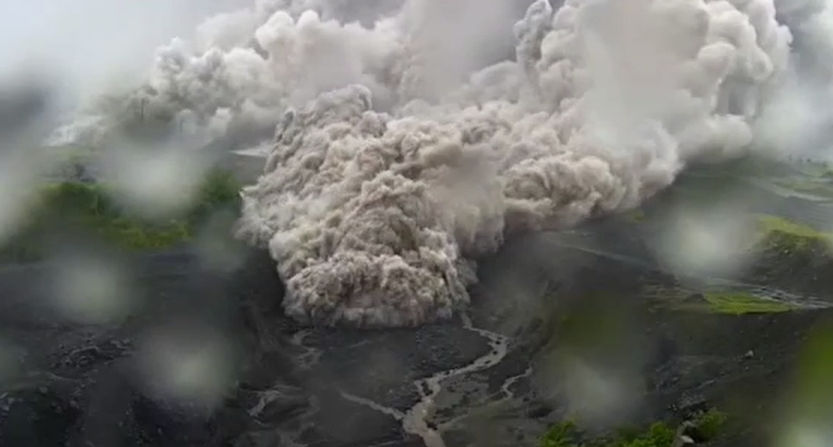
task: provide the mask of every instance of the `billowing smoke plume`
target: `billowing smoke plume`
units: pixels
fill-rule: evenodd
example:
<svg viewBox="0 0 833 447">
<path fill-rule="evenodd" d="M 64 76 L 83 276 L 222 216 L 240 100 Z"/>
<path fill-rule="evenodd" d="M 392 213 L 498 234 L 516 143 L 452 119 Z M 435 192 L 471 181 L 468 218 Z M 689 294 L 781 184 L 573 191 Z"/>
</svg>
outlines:
<svg viewBox="0 0 833 447">
<path fill-rule="evenodd" d="M 724 2 L 657 1 L 569 2 L 556 12 L 545 0 L 533 4 L 524 20 L 517 25 L 517 62 L 486 69 L 449 102 L 437 105 L 409 104 L 395 107 L 390 115 L 372 111 L 373 88 L 351 87 L 324 94 L 300 113 L 289 113 L 278 129 L 276 144 L 259 184 L 246 190 L 243 232 L 259 242 L 268 244 L 288 285 L 287 312 L 303 320 L 371 325 L 411 325 L 446 317 L 468 300 L 466 285 L 475 278 L 467 259 L 494 250 L 509 233 L 570 225 L 589 217 L 631 207 L 668 184 L 686 161 L 708 154 L 737 153 L 752 141 L 751 123 L 758 114 L 768 87 L 787 63 L 789 33 L 776 22 L 771 2 L 747 2 L 743 7 Z M 437 84 L 412 87 L 412 80 L 432 79 L 419 73 L 433 66 L 420 66 L 420 46 L 409 39 L 414 35 L 401 31 L 391 42 L 392 54 L 400 56 L 400 44 L 411 59 L 406 75 L 391 78 L 396 93 L 424 92 Z"/>
<path fill-rule="evenodd" d="M 144 116 L 209 139 L 221 137 L 240 143 L 278 128 L 263 176 L 245 191 L 239 235 L 270 249 L 288 288 L 284 305 L 289 314 L 303 322 L 365 326 L 412 326 L 448 317 L 468 302 L 467 286 L 477 279 L 473 258 L 493 251 L 513 233 L 569 226 L 588 218 L 631 208 L 672 182 L 687 162 L 742 155 L 759 136 L 759 120 L 802 63 L 818 73 L 824 64 L 797 58 L 792 46 L 793 28 L 808 48 L 829 43 L 813 23 L 824 10 L 821 2 L 790 0 L 788 11 L 776 11 L 775 0 L 568 0 L 557 9 L 547 0 L 535 1 L 514 28 L 516 53 L 499 63 L 514 0 L 477 1 L 409 0 L 399 11 L 367 25 L 336 20 L 323 2 L 258 1 L 251 9 L 218 17 L 201 27 L 194 42 L 176 41 L 160 51 L 152 77 L 131 99 L 130 105 Z"/>
<path fill-rule="evenodd" d="M 769 99 L 763 114 L 756 125 L 758 147 L 777 151 L 789 146 L 791 154 L 829 159 L 830 142 L 833 137 L 833 113 L 829 106 L 833 98 L 833 65 L 830 61 L 833 56 L 833 3 L 828 0 L 777 0 L 777 18 L 789 28 L 793 38 L 790 65 L 778 90 Z"/>
<path fill-rule="evenodd" d="M 398 1 L 360 0 L 350 1 L 316 0 L 256 0 L 251 8 L 215 16 L 199 26 L 192 41 L 177 39 L 157 50 L 156 61 L 146 83 L 126 99 L 120 98 L 100 104 L 92 114 L 60 129 L 53 138 L 54 144 L 81 143 L 98 146 L 115 132 L 124 133 L 140 128 L 142 132 L 157 135 L 184 134 L 207 143 L 221 138 L 228 144 L 245 147 L 272 136 L 274 128 L 287 107 L 300 107 L 323 92 L 353 84 L 364 85 L 372 91 L 377 108 L 391 108 L 417 97 L 438 96 L 458 86 L 470 72 L 503 57 L 510 48 L 513 11 L 520 0 L 496 0 L 486 9 L 477 0 L 461 0 L 452 3 L 420 0 L 408 2 L 401 13 L 378 19 L 369 28 L 355 21 L 344 24 L 332 17 L 344 17 L 367 20 Z"/>
</svg>

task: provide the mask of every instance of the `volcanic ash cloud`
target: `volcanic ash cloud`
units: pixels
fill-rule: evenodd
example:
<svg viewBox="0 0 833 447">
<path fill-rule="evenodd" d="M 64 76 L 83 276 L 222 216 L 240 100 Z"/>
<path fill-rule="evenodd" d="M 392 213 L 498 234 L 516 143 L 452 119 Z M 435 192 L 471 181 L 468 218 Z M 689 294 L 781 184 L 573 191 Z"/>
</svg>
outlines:
<svg viewBox="0 0 833 447">
<path fill-rule="evenodd" d="M 774 0 L 713 1 L 691 0 L 568 1 L 555 11 L 547 1 L 536 1 L 515 28 L 516 58 L 473 72 L 468 81 L 452 89 L 431 36 L 434 25 L 430 0 L 408 2 L 399 14 L 379 21 L 374 28 L 337 24 L 307 12 L 297 20 L 278 10 L 254 34 L 270 55 L 265 73 L 279 73 L 298 82 L 303 95 L 324 91 L 315 100 L 282 116 L 264 174 L 256 184 L 245 189 L 240 235 L 269 249 L 288 288 L 284 303 L 287 313 L 305 323 L 363 326 L 411 326 L 447 318 L 470 301 L 465 287 L 477 280 L 473 258 L 496 250 L 508 234 L 569 226 L 591 217 L 631 208 L 670 183 L 687 162 L 744 154 L 753 139 L 753 126 L 767 100 L 789 69 L 791 32 L 777 22 Z M 463 34 L 460 44 L 452 32 L 443 36 L 454 49 L 477 42 Z M 319 51 L 314 54 L 272 50 L 276 47 Z M 249 77 L 254 93 L 264 86 Z M 302 37 L 303 45 L 286 45 Z M 290 88 L 277 96 L 291 97 Z"/>
</svg>

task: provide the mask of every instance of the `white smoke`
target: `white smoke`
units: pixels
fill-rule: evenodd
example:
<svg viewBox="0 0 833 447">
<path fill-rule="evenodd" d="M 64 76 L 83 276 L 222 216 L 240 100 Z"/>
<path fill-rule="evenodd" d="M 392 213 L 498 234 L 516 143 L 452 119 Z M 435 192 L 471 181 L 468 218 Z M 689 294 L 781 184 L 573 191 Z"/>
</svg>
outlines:
<svg viewBox="0 0 833 447">
<path fill-rule="evenodd" d="M 0 2 L 0 21 L 3 37 L 0 41 L 0 55 L 4 63 L 0 67 L 0 84 L 19 83 L 35 77 L 54 90 L 50 99 L 61 112 L 68 112 L 89 97 L 122 89 L 141 81 L 152 58 L 152 50 L 183 30 L 193 29 L 207 15 L 230 9 L 238 9 L 250 0 L 144 0 L 139 2 L 100 0 L 29 0 L 24 2 L 6 1 Z"/>
<path fill-rule="evenodd" d="M 805 49 L 825 48 L 833 41 L 825 30 L 826 1 L 784 0 L 784 11 L 772 0 L 568 0 L 556 10 L 547 0 L 537 0 L 515 27 L 515 57 L 495 64 L 494 35 L 501 36 L 514 2 L 409 0 L 400 11 L 367 25 L 341 21 L 320 2 L 259 1 L 251 9 L 215 18 L 201 26 L 193 43 L 178 40 L 159 51 L 151 79 L 128 102 L 146 121 L 161 122 L 209 139 L 220 136 L 238 142 L 278 128 L 263 177 L 245 190 L 240 235 L 269 248 L 288 287 L 284 303 L 287 313 L 304 322 L 366 326 L 409 326 L 446 318 L 469 301 L 466 287 L 476 280 L 473 258 L 495 250 L 508 234 L 573 225 L 585 219 L 633 207 L 671 183 L 687 162 L 743 155 L 761 135 L 760 119 L 795 71 L 822 72 L 823 64 L 796 57 L 792 29 Z M 114 127 L 105 120 L 94 124 L 98 130 Z"/>
<path fill-rule="evenodd" d="M 446 317 L 469 300 L 465 288 L 474 278 L 470 258 L 495 250 L 507 233 L 572 225 L 583 219 L 632 207 L 670 183 L 685 162 L 709 155 L 732 155 L 747 147 L 753 138 L 751 126 L 768 89 L 787 62 L 789 33 L 776 22 L 771 2 L 746 2 L 744 7 L 725 2 L 670 1 L 568 2 L 556 12 L 544 1 L 538 1 L 516 27 L 519 42 L 516 65 L 489 69 L 520 77 L 510 82 L 491 73 L 474 78 L 481 84 L 496 79 L 498 86 L 468 85 L 453 103 L 398 105 L 389 115 L 372 111 L 370 88 L 351 87 L 325 94 L 300 113 L 290 113 L 278 129 L 276 147 L 258 184 L 246 190 L 242 234 L 269 246 L 288 285 L 287 312 L 304 321 L 364 325 L 413 325 Z M 461 98 L 485 89 L 487 102 L 468 104 Z"/>
<path fill-rule="evenodd" d="M 186 135 L 207 142 L 222 137 L 261 138 L 272 133 L 277 120 L 288 106 L 303 104 L 322 92 L 351 83 L 369 85 L 378 97 L 391 96 L 378 79 L 385 76 L 396 48 L 388 42 L 395 36 L 386 34 L 395 28 L 391 19 L 381 20 L 372 30 L 355 23 L 344 25 L 328 17 L 335 14 L 325 1 L 303 0 L 290 1 L 272 0 L 256 0 L 251 8 L 215 16 L 199 26 L 193 42 L 177 38 L 157 50 L 154 64 L 144 85 L 127 97 L 101 105 L 90 114 L 56 131 L 51 143 L 102 145 L 113 133 L 138 125 Z"/>
<path fill-rule="evenodd" d="M 830 139 L 833 134 L 833 114 L 828 106 L 833 99 L 833 64 L 829 63 L 833 55 L 833 3 L 827 0 L 778 0 L 777 5 L 777 16 L 790 30 L 793 37 L 792 61 L 787 71 L 783 76 L 784 82 L 768 101 L 756 126 L 757 145 L 776 152 L 829 159 Z"/>
</svg>

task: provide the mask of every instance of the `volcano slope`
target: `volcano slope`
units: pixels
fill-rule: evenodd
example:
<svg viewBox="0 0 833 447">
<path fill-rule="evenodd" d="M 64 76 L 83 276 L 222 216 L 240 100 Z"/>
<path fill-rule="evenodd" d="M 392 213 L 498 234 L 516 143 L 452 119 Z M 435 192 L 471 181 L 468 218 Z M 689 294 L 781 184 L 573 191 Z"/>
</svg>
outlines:
<svg viewBox="0 0 833 447">
<path fill-rule="evenodd" d="M 197 243 L 125 257 L 129 291 L 135 303 L 118 321 L 87 323 L 69 322 L 50 305 L 58 262 L 48 261 L 4 265 L 0 271 L 0 360 L 0 445 L 27 446 L 392 446 L 538 446 L 548 427 L 574 420 L 587 438 L 613 438 L 620 429 L 664 421 L 673 427 L 715 406 L 728 415 L 729 422 L 708 446 L 757 446 L 787 436 L 792 425 L 811 422 L 830 408 L 811 397 L 829 390 L 822 373 L 829 350 L 814 337 L 832 317 L 832 264 L 825 227 L 833 201 L 833 181 L 823 165 L 748 162 L 691 170 L 669 191 L 634 212 L 588 223 L 572 231 L 529 235 L 509 242 L 498 254 L 480 261 L 481 283 L 472 289 L 472 305 L 451 321 L 410 330 L 368 331 L 300 326 L 284 315 L 278 298 L 284 289 L 267 254 L 240 249 L 235 263 L 219 265 L 206 262 Z"/>
</svg>

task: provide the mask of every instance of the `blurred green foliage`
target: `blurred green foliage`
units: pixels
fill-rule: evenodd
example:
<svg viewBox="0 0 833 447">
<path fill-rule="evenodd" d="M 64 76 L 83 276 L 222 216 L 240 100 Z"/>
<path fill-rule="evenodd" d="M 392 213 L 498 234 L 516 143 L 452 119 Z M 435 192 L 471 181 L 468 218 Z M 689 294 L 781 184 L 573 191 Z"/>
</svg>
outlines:
<svg viewBox="0 0 833 447">
<path fill-rule="evenodd" d="M 833 322 L 828 321 L 814 328 L 800 354 L 797 366 L 797 374 L 795 388 L 793 395 L 796 407 L 795 411 L 803 416 L 823 417 L 827 420 L 833 416 L 833 400 L 829 397 L 833 395 Z"/>
<path fill-rule="evenodd" d="M 788 220 L 780 217 L 768 215 L 763 215 L 758 217 L 758 229 L 765 248 L 770 248 L 790 252 L 807 250 L 816 246 L 829 246 L 833 241 L 833 234 L 821 232 L 809 226 L 794 222 Z"/>
<path fill-rule="evenodd" d="M 664 423 L 660 422 L 653 424 L 646 430 L 642 432 L 623 431 L 613 439 L 594 439 L 580 442 L 581 434 L 573 422 L 564 422 L 555 425 L 541 438 L 540 447 L 670 447 L 674 440 L 675 432 L 671 427 Z"/>
<path fill-rule="evenodd" d="M 827 319 L 816 325 L 810 332 L 800 351 L 796 362 L 792 384 L 780 411 L 778 425 L 778 440 L 774 445 L 781 447 L 804 446 L 829 446 L 833 437 L 833 427 L 830 422 L 833 418 L 833 356 L 833 321 Z"/>
<path fill-rule="evenodd" d="M 232 174 L 226 171 L 218 170 L 214 170 L 209 173 L 204 180 L 199 192 L 198 197 L 187 217 L 188 222 L 193 225 L 206 219 L 220 208 L 231 209 L 237 214 L 240 206 L 239 199 L 239 194 L 242 186 Z"/>
<path fill-rule="evenodd" d="M 694 423 L 697 431 L 701 439 L 708 440 L 716 439 L 724 430 L 729 420 L 729 418 L 727 414 L 717 409 L 712 408 L 696 417 Z"/>
<path fill-rule="evenodd" d="M 644 430 L 622 430 L 615 436 L 590 439 L 580 430 L 574 422 L 566 421 L 554 425 L 541 437 L 539 447 L 672 447 L 676 436 L 676 430 L 664 422 L 657 422 Z M 697 415 L 692 420 L 692 430 L 700 441 L 706 442 L 716 439 L 724 429 L 729 417 L 726 414 L 716 409 L 712 409 Z"/>
<path fill-rule="evenodd" d="M 22 262 L 39 260 L 45 255 L 56 234 L 69 234 L 90 236 L 121 249 L 137 250 L 169 247 L 190 239 L 198 227 L 215 212 L 222 209 L 238 209 L 240 186 L 231 174 L 223 171 L 212 171 L 204 180 L 197 197 L 191 207 L 182 214 L 162 221 L 155 221 L 144 219 L 119 205 L 108 191 L 107 186 L 102 184 L 68 182 L 45 185 L 38 191 L 32 204 L 26 222 L 0 249 L 0 261 L 11 262 Z"/>
<path fill-rule="evenodd" d="M 748 293 L 738 292 L 736 293 L 705 293 L 705 299 L 708 304 L 708 310 L 713 313 L 735 315 L 788 312 L 795 309 L 790 304 L 773 300 L 764 299 Z"/>
<path fill-rule="evenodd" d="M 577 447 L 580 445 L 578 429 L 573 421 L 566 421 L 553 425 L 544 435 L 540 441 L 540 447 Z"/>
<path fill-rule="evenodd" d="M 727 290 L 703 292 L 676 286 L 647 286 L 642 293 L 652 304 L 654 308 L 664 310 L 690 312 L 700 312 L 716 314 L 736 315 L 781 313 L 796 310 L 798 306 L 785 302 L 776 300 L 769 297 L 736 290 Z"/>
</svg>

